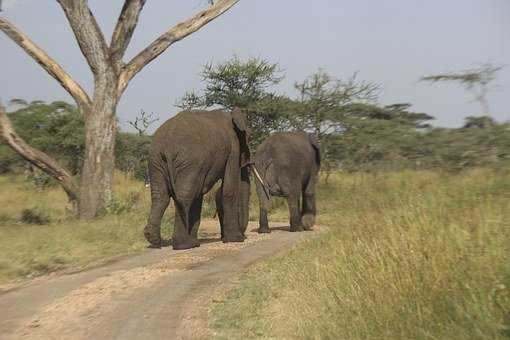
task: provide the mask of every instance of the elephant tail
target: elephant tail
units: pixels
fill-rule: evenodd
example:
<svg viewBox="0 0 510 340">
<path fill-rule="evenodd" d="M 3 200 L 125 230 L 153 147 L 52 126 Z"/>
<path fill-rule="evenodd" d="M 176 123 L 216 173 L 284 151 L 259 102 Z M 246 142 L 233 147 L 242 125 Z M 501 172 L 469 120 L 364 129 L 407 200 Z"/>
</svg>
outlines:
<svg viewBox="0 0 510 340">
<path fill-rule="evenodd" d="M 159 155 L 161 156 L 162 165 L 162 169 L 163 169 L 166 181 L 166 183 L 170 196 L 174 197 L 175 191 L 175 169 L 171 159 L 168 159 L 167 155 L 163 154 Z"/>
<path fill-rule="evenodd" d="M 259 182 L 262 187 L 267 199 L 270 199 L 269 189 L 267 187 L 254 164 L 252 164 L 251 167 L 254 174 L 256 178 Z"/>
</svg>

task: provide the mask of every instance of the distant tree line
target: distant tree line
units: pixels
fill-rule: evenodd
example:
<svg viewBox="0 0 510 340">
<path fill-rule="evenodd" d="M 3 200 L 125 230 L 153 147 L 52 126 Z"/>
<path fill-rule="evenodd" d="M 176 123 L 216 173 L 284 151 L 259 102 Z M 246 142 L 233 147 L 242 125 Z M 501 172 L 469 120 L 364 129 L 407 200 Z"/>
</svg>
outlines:
<svg viewBox="0 0 510 340">
<path fill-rule="evenodd" d="M 73 175 L 79 175 L 84 159 L 85 146 L 84 139 L 84 121 L 82 116 L 74 105 L 59 101 L 50 103 L 39 101 L 27 102 L 19 99 L 15 99 L 10 102 L 17 109 L 7 114 L 19 135 L 29 144 L 53 156 L 66 166 Z M 116 168 L 122 171 L 132 173 L 134 177 L 141 180 L 145 179 L 151 137 L 146 134 L 147 127 L 156 121 L 142 111 L 139 117 L 129 124 L 137 127 L 136 133 L 118 131 L 116 135 L 115 160 Z M 50 184 L 50 177 L 37 170 L 6 145 L 0 144 L 0 173 L 25 171 L 30 176 L 37 176 L 36 180 L 43 184 Z"/>
<path fill-rule="evenodd" d="M 251 146 L 254 150 L 271 132 L 300 130 L 315 134 L 321 143 L 323 159 L 323 170 L 327 173 L 334 170 L 353 171 L 370 171 L 438 168 L 456 170 L 477 166 L 502 166 L 510 164 L 510 122 L 498 123 L 488 116 L 468 116 L 461 128 L 446 128 L 434 127 L 429 123 L 435 118 L 427 113 L 413 112 L 409 103 L 398 103 L 390 105 L 381 105 L 377 102 L 380 88 L 378 84 L 360 80 L 357 73 L 345 79 L 336 78 L 320 70 L 295 85 L 296 95 L 292 97 L 275 92 L 276 86 L 285 78 L 278 64 L 261 59 L 243 61 L 236 57 L 223 63 L 206 65 L 202 71 L 203 89 L 187 92 L 176 105 L 183 109 L 232 108 L 236 106 L 243 108 L 248 114 L 252 130 Z M 84 120 L 77 107 L 61 101 L 50 103 L 39 101 L 27 102 L 17 99 L 11 101 L 12 111 L 7 114 L 19 135 L 29 144 L 56 158 L 75 175 L 79 175 L 84 161 Z M 129 124 L 135 129 L 136 133 L 118 131 L 116 135 L 115 164 L 117 169 L 128 173 L 141 180 L 145 179 L 151 137 L 146 133 L 149 126 L 157 121 L 152 116 L 143 112 Z M 26 170 L 30 174 L 35 173 L 23 159 L 6 146 L 0 144 L 0 173 Z"/>
<path fill-rule="evenodd" d="M 462 127 L 453 129 L 434 127 L 429 123 L 435 118 L 429 114 L 412 111 L 410 103 L 398 103 L 390 105 L 378 105 L 379 84 L 360 80 L 357 73 L 345 79 L 336 78 L 320 70 L 295 85 L 297 94 L 293 97 L 275 92 L 275 88 L 284 78 L 279 65 L 262 59 L 255 58 L 243 61 L 236 57 L 218 64 L 206 64 L 202 72 L 203 89 L 190 91 L 177 103 L 178 107 L 189 109 L 220 107 L 228 109 L 237 106 L 247 111 L 252 127 L 252 147 L 254 148 L 272 132 L 299 130 L 315 134 L 321 143 L 324 172 L 339 169 L 347 171 L 439 168 L 458 170 L 472 166 L 499 166 L 510 162 L 510 123 L 497 123 L 488 115 L 486 94 L 492 81 L 501 67 L 486 65 L 476 69 L 443 75 L 423 77 L 425 81 L 456 81 L 475 94 L 475 98 L 481 102 L 484 116 L 469 116 Z"/>
</svg>

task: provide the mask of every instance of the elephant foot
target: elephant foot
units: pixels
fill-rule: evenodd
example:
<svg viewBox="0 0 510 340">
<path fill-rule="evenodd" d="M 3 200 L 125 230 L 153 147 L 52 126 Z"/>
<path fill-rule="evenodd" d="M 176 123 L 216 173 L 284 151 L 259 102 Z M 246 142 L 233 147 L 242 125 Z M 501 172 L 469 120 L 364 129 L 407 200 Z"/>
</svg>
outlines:
<svg viewBox="0 0 510 340">
<path fill-rule="evenodd" d="M 263 233 L 270 233 L 271 231 L 268 227 L 264 228 L 260 227 L 258 230 L 259 235 L 260 234 Z"/>
<path fill-rule="evenodd" d="M 236 242 L 245 242 L 243 241 L 247 238 L 245 236 L 241 234 L 236 234 L 238 235 L 230 235 L 222 237 L 222 241 L 223 243 Z"/>
<path fill-rule="evenodd" d="M 312 230 L 313 227 L 315 222 L 315 216 L 313 215 L 304 214 L 302 218 L 302 224 L 304 229 L 307 230 Z"/>
<path fill-rule="evenodd" d="M 152 248 L 161 248 L 162 246 L 161 234 L 160 233 L 159 228 L 150 225 L 146 225 L 144 229 L 144 235 L 146 239 L 150 244 L 151 249 Z"/>
<path fill-rule="evenodd" d="M 173 241 L 172 244 L 172 248 L 175 250 L 182 250 L 189 249 L 197 247 L 200 247 L 200 242 L 199 244 L 198 240 L 188 240 L 184 241 Z"/>
<path fill-rule="evenodd" d="M 290 229 L 291 232 L 300 232 L 304 231 L 304 229 L 302 225 L 297 225 L 299 226 L 291 226 Z"/>
</svg>

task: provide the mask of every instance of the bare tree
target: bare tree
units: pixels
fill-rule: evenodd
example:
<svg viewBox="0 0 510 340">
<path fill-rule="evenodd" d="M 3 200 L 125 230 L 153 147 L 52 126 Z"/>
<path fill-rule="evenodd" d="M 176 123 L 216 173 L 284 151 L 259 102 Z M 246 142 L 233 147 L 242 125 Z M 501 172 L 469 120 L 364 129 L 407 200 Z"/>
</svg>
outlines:
<svg viewBox="0 0 510 340">
<path fill-rule="evenodd" d="M 151 125 L 159 120 L 158 118 L 154 118 L 154 114 L 152 113 L 148 114 L 143 110 L 140 111 L 140 116 L 135 117 L 135 121 L 128 121 L 128 125 L 129 124 L 137 131 L 138 135 L 142 136 L 145 135 L 148 129 Z"/>
<path fill-rule="evenodd" d="M 7 143 L 22 156 L 60 181 L 68 194 L 70 200 L 78 202 L 78 216 L 85 218 L 95 217 L 105 201 L 111 194 L 114 165 L 115 134 L 117 129 L 116 118 L 117 104 L 128 85 L 135 75 L 172 45 L 193 33 L 234 6 L 240 0 L 215 0 L 209 7 L 166 31 L 129 61 L 124 63 L 123 58 L 137 25 L 140 13 L 146 0 L 125 0 L 110 42 L 107 42 L 86 0 L 57 0 L 64 12 L 73 31 L 79 46 L 93 74 L 94 90 L 91 96 L 53 59 L 18 28 L 4 18 L 0 18 L 0 29 L 48 72 L 74 99 L 85 119 L 85 158 L 79 185 L 66 185 L 68 172 L 49 156 L 28 146 L 13 130 L 7 116 L 3 113 L 0 123 L 4 137 L 9 137 Z"/>
<path fill-rule="evenodd" d="M 421 81 L 438 82 L 454 82 L 459 84 L 472 93 L 474 99 L 480 104 L 483 115 L 490 115 L 490 110 L 487 95 L 490 89 L 489 85 L 496 77 L 497 72 L 501 70 L 503 66 L 498 66 L 487 63 L 477 68 L 456 72 L 425 76 L 420 79 Z"/>
</svg>

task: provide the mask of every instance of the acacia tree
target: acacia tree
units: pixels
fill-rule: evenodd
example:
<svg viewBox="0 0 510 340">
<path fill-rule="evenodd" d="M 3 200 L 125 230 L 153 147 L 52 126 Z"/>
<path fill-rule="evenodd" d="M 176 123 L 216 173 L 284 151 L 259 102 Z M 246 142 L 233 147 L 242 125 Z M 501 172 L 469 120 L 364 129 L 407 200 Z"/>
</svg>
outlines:
<svg viewBox="0 0 510 340">
<path fill-rule="evenodd" d="M 290 101 L 287 97 L 273 93 L 272 88 L 283 80 L 283 74 L 278 64 L 259 58 L 251 58 L 245 61 L 233 56 L 230 60 L 215 64 L 209 63 L 205 65 L 201 73 L 204 89 L 199 92 L 189 90 L 175 106 L 184 109 L 194 109 L 220 107 L 229 110 L 235 107 L 242 108 L 247 114 L 252 133 L 250 142 L 251 146 L 256 146 L 271 132 L 279 129 L 283 123 L 284 111 Z"/>
<path fill-rule="evenodd" d="M 295 86 L 299 94 L 297 109 L 290 118 L 292 126 L 296 129 L 307 131 L 314 134 L 321 144 L 321 155 L 322 159 L 321 166 L 322 170 L 326 173 L 326 181 L 334 164 L 334 157 L 331 146 L 331 137 L 337 136 L 345 127 L 346 116 L 351 106 L 355 103 L 365 102 L 366 103 L 376 101 L 380 88 L 379 84 L 358 80 L 355 72 L 350 78 L 344 79 L 338 79 L 331 76 L 322 70 L 319 70 L 300 83 L 296 83 Z"/>
<path fill-rule="evenodd" d="M 502 66 L 486 63 L 477 68 L 456 72 L 432 75 L 422 77 L 420 80 L 434 83 L 439 82 L 452 82 L 457 83 L 462 86 L 473 95 L 475 101 L 476 101 L 480 104 L 483 114 L 489 116 L 490 112 L 489 104 L 487 99 L 487 95 L 491 88 L 489 86 L 496 78 L 497 73 L 504 67 Z"/>
<path fill-rule="evenodd" d="M 77 42 L 93 74 L 94 90 L 91 96 L 51 57 L 13 24 L 0 16 L 0 29 L 59 82 L 62 86 L 74 99 L 85 121 L 85 157 L 79 183 L 64 167 L 48 155 L 27 145 L 15 132 L 4 110 L 0 110 L 0 126 L 3 138 L 9 146 L 27 160 L 55 178 L 61 183 L 70 200 L 77 203 L 79 216 L 83 218 L 95 217 L 111 193 L 114 165 L 115 134 L 117 129 L 116 108 L 123 93 L 134 76 L 176 42 L 193 33 L 235 5 L 240 0 L 218 0 L 210 3 L 209 7 L 166 31 L 129 61 L 124 63 L 123 58 L 138 22 L 139 16 L 146 0 L 125 0 L 110 42 L 107 42 L 86 0 L 56 0 L 62 8 L 73 31 Z"/>
</svg>

